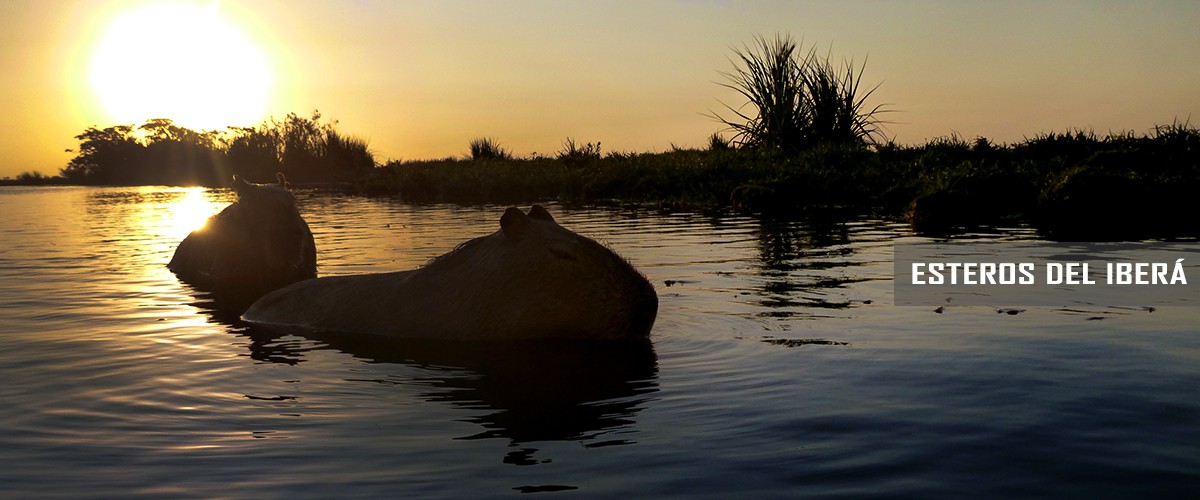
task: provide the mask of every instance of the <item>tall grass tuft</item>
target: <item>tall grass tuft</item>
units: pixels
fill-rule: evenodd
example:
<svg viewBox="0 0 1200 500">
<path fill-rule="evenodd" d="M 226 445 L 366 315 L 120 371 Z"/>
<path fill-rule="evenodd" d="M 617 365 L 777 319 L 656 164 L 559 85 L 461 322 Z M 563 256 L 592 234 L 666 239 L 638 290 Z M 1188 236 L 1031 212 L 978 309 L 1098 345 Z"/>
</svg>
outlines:
<svg viewBox="0 0 1200 500">
<path fill-rule="evenodd" d="M 563 148 L 557 154 L 556 158 L 567 163 L 569 165 L 575 166 L 598 160 L 602 157 L 601 150 L 601 143 L 598 141 L 594 143 L 590 142 L 581 145 L 568 136 L 563 143 Z"/>
<path fill-rule="evenodd" d="M 752 115 L 742 112 L 746 105 L 736 108 L 725 104 L 727 109 L 735 115 L 736 119 L 726 119 L 714 114 L 715 118 L 729 126 L 734 131 L 733 142 L 743 147 L 777 150 L 793 148 L 804 142 L 804 129 L 808 120 L 803 114 L 802 97 L 804 84 L 801 72 L 802 64 L 796 55 L 797 45 L 791 38 L 778 35 L 771 41 L 759 36 L 755 37 L 756 47 L 746 45 L 740 50 L 735 49 L 735 54 L 740 60 L 743 67 L 736 65 L 734 71 L 721 73 L 730 81 L 721 85 L 739 93 L 747 100 L 746 104 L 753 108 Z"/>
<path fill-rule="evenodd" d="M 881 144 L 884 139 L 881 122 L 875 115 L 885 111 L 880 104 L 867 110 L 866 101 L 879 85 L 866 89 L 861 88 L 862 73 L 865 68 L 865 62 L 856 69 L 853 61 L 844 62 L 841 68 L 836 67 L 830 62 L 828 54 L 825 58 L 813 57 L 811 51 L 802 72 L 805 90 L 803 106 L 809 119 L 808 138 L 810 144 L 832 143 L 837 144 L 851 144 L 862 143 Z"/>
<path fill-rule="evenodd" d="M 712 117 L 728 126 L 734 133 L 731 142 L 739 146 L 795 154 L 822 144 L 852 145 L 883 142 L 882 123 L 876 115 L 886 111 L 879 105 L 869 109 L 865 102 L 879 86 L 865 89 L 860 85 L 865 64 L 856 67 L 852 61 L 835 66 L 829 56 L 819 57 L 813 47 L 805 53 L 790 35 L 776 35 L 772 40 L 756 35 L 754 43 L 734 50 L 737 60 L 733 71 L 721 73 L 729 82 L 719 84 L 740 94 L 747 102 L 737 108 L 723 103 L 725 108 L 734 115 L 729 119 L 712 112 Z"/>
<path fill-rule="evenodd" d="M 732 148 L 730 141 L 724 137 L 719 133 L 713 133 L 708 140 L 708 151 L 726 151 Z"/>
<path fill-rule="evenodd" d="M 321 159 L 329 174 L 351 177 L 367 172 L 376 167 L 374 156 L 366 140 L 359 137 L 343 135 L 331 128 L 325 131 L 325 138 L 323 152 Z"/>
<path fill-rule="evenodd" d="M 484 137 L 474 139 L 469 143 L 470 159 L 478 161 L 481 160 L 507 160 L 512 159 L 512 154 L 507 150 L 503 148 L 499 141 L 493 138 L 488 138 Z"/>
</svg>

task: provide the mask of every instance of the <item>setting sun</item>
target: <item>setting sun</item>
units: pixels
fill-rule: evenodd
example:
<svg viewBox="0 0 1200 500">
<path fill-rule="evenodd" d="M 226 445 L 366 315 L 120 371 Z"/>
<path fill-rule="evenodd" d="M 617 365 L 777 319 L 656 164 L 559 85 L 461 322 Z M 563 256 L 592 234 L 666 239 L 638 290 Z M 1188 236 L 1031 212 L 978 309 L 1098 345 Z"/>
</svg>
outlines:
<svg viewBox="0 0 1200 500">
<path fill-rule="evenodd" d="M 261 120 L 267 112 L 272 76 L 265 52 L 234 25 L 224 20 L 215 2 L 204 6 L 164 4 L 143 5 L 117 14 L 105 27 L 90 59 L 89 75 L 90 83 L 102 106 L 113 119 L 122 123 L 136 123 L 152 118 L 169 118 L 183 126 L 204 129 L 214 129 L 232 125 L 249 125 Z"/>
</svg>

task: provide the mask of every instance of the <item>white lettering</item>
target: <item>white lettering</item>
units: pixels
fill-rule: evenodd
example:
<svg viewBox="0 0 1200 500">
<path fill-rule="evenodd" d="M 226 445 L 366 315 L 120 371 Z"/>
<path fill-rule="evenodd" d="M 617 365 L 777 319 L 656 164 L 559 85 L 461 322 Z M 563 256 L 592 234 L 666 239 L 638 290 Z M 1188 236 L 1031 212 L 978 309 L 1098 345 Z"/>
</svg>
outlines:
<svg viewBox="0 0 1200 500">
<path fill-rule="evenodd" d="M 927 284 L 923 281 L 921 281 L 921 275 L 924 274 L 920 269 L 926 265 L 925 263 L 915 262 L 912 265 L 912 284 L 916 285 L 920 285 Z"/>
<path fill-rule="evenodd" d="M 1035 269 L 1035 265 L 1032 263 L 1021 263 L 1019 266 L 1020 271 L 1023 276 L 1019 281 L 1020 284 L 1035 284 L 1035 277 L 1033 273 Z"/>
<path fill-rule="evenodd" d="M 1065 273 L 1063 264 L 1059 263 L 1047 263 L 1046 268 L 1046 284 L 1054 285 L 1055 284 L 1062 284 L 1065 278 Z"/>
</svg>

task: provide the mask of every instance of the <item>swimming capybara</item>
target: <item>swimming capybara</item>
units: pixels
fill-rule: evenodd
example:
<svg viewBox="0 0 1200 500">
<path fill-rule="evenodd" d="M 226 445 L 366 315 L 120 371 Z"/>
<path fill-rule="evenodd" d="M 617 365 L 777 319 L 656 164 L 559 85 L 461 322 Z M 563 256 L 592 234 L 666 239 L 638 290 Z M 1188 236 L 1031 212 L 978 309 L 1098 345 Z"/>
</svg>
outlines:
<svg viewBox="0 0 1200 500">
<path fill-rule="evenodd" d="M 316 276 L 316 252 L 312 233 L 298 211 L 295 198 L 286 187 L 286 179 L 278 173 L 278 184 L 253 184 L 235 176 L 232 185 L 238 196 L 238 200 L 207 220 L 205 226 L 190 233 L 179 245 L 167 267 L 181 279 L 199 289 L 236 297 L 248 303 L 268 292 L 289 284 Z"/>
<path fill-rule="evenodd" d="M 501 218 L 498 232 L 471 240 L 415 270 L 387 273 L 319 278 L 294 284 L 263 296 L 246 311 L 242 319 L 254 324 L 329 332 L 359 333 L 401 338 L 459 340 L 571 339 L 646 339 L 657 315 L 658 300 L 653 286 L 630 264 L 607 247 L 561 227 L 544 207 L 534 205 L 527 214 L 516 208 L 508 208 Z"/>
</svg>

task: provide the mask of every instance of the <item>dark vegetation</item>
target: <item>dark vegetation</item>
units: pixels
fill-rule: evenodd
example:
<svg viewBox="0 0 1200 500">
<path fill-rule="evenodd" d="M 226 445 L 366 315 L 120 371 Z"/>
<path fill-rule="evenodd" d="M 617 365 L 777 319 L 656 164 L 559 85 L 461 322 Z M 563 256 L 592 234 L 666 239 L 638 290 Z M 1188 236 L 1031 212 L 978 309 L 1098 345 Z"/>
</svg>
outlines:
<svg viewBox="0 0 1200 500">
<path fill-rule="evenodd" d="M 815 45 L 805 53 L 790 36 L 777 35 L 772 41 L 758 36 L 753 44 L 734 51 L 739 61 L 732 72 L 722 72 L 729 82 L 721 85 L 739 93 L 746 101 L 745 105 L 737 107 L 726 105 L 727 110 L 736 118 L 724 118 L 715 114 L 711 115 L 735 132 L 732 142 L 742 147 L 796 154 L 808 149 L 825 145 L 854 145 L 882 140 L 881 122 L 875 116 L 885 111 L 880 104 L 868 110 L 865 102 L 878 86 L 865 90 L 861 89 L 862 67 L 856 69 L 852 61 L 835 67 L 828 56 L 818 57 Z M 743 111 L 747 106 L 753 108 L 752 112 Z"/>
<path fill-rule="evenodd" d="M 1015 144 L 996 144 L 984 138 L 943 137 L 921 145 L 899 145 L 883 139 L 882 107 L 864 103 L 875 88 L 861 88 L 862 67 L 849 62 L 837 66 L 783 36 L 738 49 L 726 85 L 747 100 L 743 107 L 726 106 L 727 118 L 712 114 L 733 136 L 711 135 L 706 149 L 678 149 L 660 153 L 602 152 L 600 142 L 582 143 L 568 137 L 555 156 L 516 157 L 493 138 L 475 138 L 464 156 L 437 160 L 377 162 L 363 140 L 341 135 L 332 124 L 291 114 L 281 121 L 270 120 L 257 127 L 198 133 L 158 119 L 139 126 L 91 127 L 79 136 L 80 149 L 58 178 L 22 173 L 28 183 L 227 185 L 233 174 L 263 183 L 282 171 L 295 186 L 332 187 L 348 192 L 399 197 L 413 202 L 522 203 L 544 200 L 585 203 L 621 202 L 679 207 L 725 207 L 766 213 L 832 208 L 908 216 L 920 232 L 946 233 L 993 225 L 1030 221 L 1054 239 L 1089 239 L 1200 236 L 1200 131 L 1186 122 L 1160 126 L 1143 134 L 1123 132 L 1101 136 L 1086 130 L 1044 133 Z"/>
<path fill-rule="evenodd" d="M 262 181 L 273 179 L 276 172 L 283 172 L 293 183 L 350 183 L 370 173 L 377 165 L 365 141 L 342 135 L 331 121 L 322 123 L 318 112 L 307 118 L 291 113 L 281 121 L 269 120 L 258 126 L 199 132 L 178 126 L 168 119 L 153 119 L 139 126 L 120 125 L 99 129 L 92 126 L 76 137 L 80 142 L 76 155 L 61 172 L 61 177 L 69 183 L 108 185 L 145 184 L 227 186 L 234 173 L 244 178 Z"/>
<path fill-rule="evenodd" d="M 0 185 L 28 185 L 32 186 L 51 185 L 60 185 L 68 183 L 62 176 L 48 176 L 36 171 L 26 171 L 17 175 L 15 179 L 10 179 L 6 177 L 0 180 Z"/>
<path fill-rule="evenodd" d="M 551 199 L 584 203 L 613 202 L 651 203 L 672 207 L 726 207 L 759 212 L 791 212 L 817 208 L 908 215 L 918 230 L 928 233 L 947 233 L 987 226 L 1031 222 L 1058 239 L 1089 239 L 1200 235 L 1200 131 L 1186 123 L 1158 127 L 1145 135 L 1126 133 L 1101 136 L 1085 131 L 1043 134 L 1013 145 L 998 145 L 980 137 L 971 142 L 953 135 L 918 146 L 850 144 L 824 144 L 792 154 L 726 146 L 718 139 L 706 150 L 677 150 L 661 153 L 571 153 L 566 148 L 553 158 L 542 157 L 498 160 L 452 159 L 387 163 L 357 184 L 364 193 L 398 196 L 408 201 L 513 203 Z"/>
<path fill-rule="evenodd" d="M 470 153 L 470 158 L 477 161 L 484 160 L 509 160 L 513 158 L 512 154 L 501 145 L 497 140 L 490 138 L 478 138 L 471 141 L 469 145 Z"/>
</svg>

